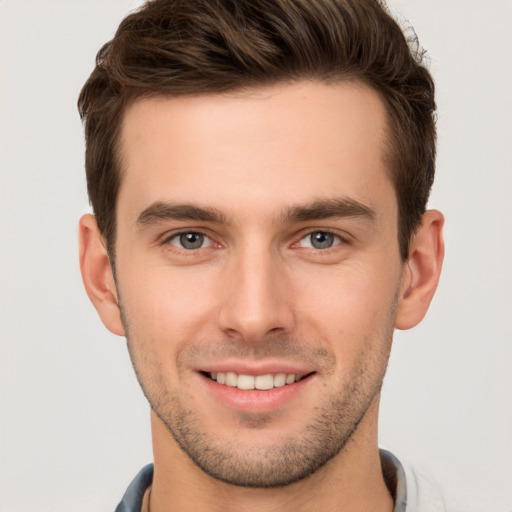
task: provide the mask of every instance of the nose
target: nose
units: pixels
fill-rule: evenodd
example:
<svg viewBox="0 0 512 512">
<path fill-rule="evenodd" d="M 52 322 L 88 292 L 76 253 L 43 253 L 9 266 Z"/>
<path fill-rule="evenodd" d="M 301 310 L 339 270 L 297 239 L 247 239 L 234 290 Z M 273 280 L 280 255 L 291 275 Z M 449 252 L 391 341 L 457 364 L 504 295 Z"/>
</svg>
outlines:
<svg viewBox="0 0 512 512">
<path fill-rule="evenodd" d="M 293 329 L 295 322 L 293 307 L 293 298 L 284 264 L 279 257 L 268 250 L 246 250 L 232 260 L 226 269 L 221 286 L 221 298 L 218 317 L 219 327 L 227 336 L 254 343 L 259 341 L 270 335 L 289 334 Z"/>
</svg>

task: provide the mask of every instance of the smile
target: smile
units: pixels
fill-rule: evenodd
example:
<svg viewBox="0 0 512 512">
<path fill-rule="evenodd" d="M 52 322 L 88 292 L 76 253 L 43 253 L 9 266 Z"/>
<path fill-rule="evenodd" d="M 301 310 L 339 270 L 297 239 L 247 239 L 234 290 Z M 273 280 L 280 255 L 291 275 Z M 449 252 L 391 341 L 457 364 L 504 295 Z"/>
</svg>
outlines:
<svg viewBox="0 0 512 512">
<path fill-rule="evenodd" d="M 238 374 L 234 372 L 213 372 L 205 374 L 211 379 L 220 384 L 231 387 L 235 387 L 242 390 L 268 390 L 292 384 L 301 380 L 305 375 L 283 373 L 256 375 Z"/>
</svg>

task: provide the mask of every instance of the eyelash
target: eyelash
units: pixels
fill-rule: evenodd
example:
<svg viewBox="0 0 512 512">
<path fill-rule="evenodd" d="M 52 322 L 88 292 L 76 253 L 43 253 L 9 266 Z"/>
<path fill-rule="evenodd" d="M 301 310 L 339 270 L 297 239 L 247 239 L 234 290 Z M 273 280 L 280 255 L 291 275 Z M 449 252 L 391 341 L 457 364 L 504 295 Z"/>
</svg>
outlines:
<svg viewBox="0 0 512 512">
<path fill-rule="evenodd" d="M 308 238 L 312 242 L 309 242 L 312 244 L 303 248 L 312 249 L 319 252 L 326 252 L 340 245 L 348 243 L 346 239 L 339 234 L 335 232 L 327 230 L 319 229 L 314 230 L 310 230 L 299 239 L 299 241 L 292 245 L 297 245 Z M 315 235 L 322 235 L 327 238 L 332 237 L 332 244 L 325 247 L 314 247 L 312 237 Z M 319 243 L 322 243 L 321 239 Z"/>
<path fill-rule="evenodd" d="M 162 241 L 162 245 L 172 245 L 175 250 L 180 251 L 188 255 L 192 254 L 197 250 L 207 248 L 215 244 L 213 238 L 206 233 L 200 230 L 184 230 L 173 234 L 167 237 Z M 172 243 L 172 241 L 178 239 L 185 235 L 198 235 L 206 239 L 210 242 L 207 247 L 189 248 L 181 247 Z"/>
<path fill-rule="evenodd" d="M 182 230 L 164 238 L 161 245 L 173 246 L 173 250 L 178 251 L 184 255 L 191 256 L 201 249 L 207 249 L 215 245 L 218 249 L 222 245 L 218 243 L 207 233 L 201 230 Z M 331 230 L 323 229 L 310 229 L 306 232 L 302 232 L 299 239 L 291 245 L 292 248 L 313 250 L 317 253 L 326 253 L 331 251 L 340 245 L 346 245 L 350 243 L 347 237 Z M 206 247 L 189 248 L 181 247 L 171 242 L 185 235 L 197 235 L 203 237 L 209 241 Z M 304 247 L 300 245 L 302 241 L 316 234 L 326 235 L 334 239 L 331 246 L 326 247 L 315 247 L 311 245 Z"/>
</svg>

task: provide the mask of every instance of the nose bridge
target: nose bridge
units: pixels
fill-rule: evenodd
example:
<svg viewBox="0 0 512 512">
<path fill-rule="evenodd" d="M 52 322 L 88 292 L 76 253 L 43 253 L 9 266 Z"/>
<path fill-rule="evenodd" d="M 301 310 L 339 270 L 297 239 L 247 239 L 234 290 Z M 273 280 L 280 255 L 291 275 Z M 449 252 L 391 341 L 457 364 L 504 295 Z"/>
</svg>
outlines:
<svg viewBox="0 0 512 512">
<path fill-rule="evenodd" d="M 284 269 L 284 264 L 279 255 L 274 253 L 270 247 L 257 244 L 248 244 L 234 254 L 227 269 L 219 315 L 219 327 L 230 336 L 237 336 L 247 341 L 257 341 L 270 333 L 283 332 L 291 329 L 293 322 L 293 314 L 288 298 L 287 281 Z"/>
</svg>

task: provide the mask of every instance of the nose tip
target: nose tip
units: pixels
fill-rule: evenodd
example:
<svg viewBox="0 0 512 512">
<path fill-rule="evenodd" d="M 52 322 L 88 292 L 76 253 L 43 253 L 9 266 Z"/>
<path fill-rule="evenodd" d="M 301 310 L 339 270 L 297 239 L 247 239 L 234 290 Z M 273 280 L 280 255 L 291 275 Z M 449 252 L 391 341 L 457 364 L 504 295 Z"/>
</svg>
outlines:
<svg viewBox="0 0 512 512">
<path fill-rule="evenodd" d="M 223 284 L 223 291 L 219 314 L 219 327 L 227 336 L 249 342 L 257 342 L 267 337 L 290 332 L 294 324 L 294 317 L 285 274 L 271 258 L 267 258 L 266 263 L 258 262 L 239 264 L 232 270 Z"/>
</svg>

